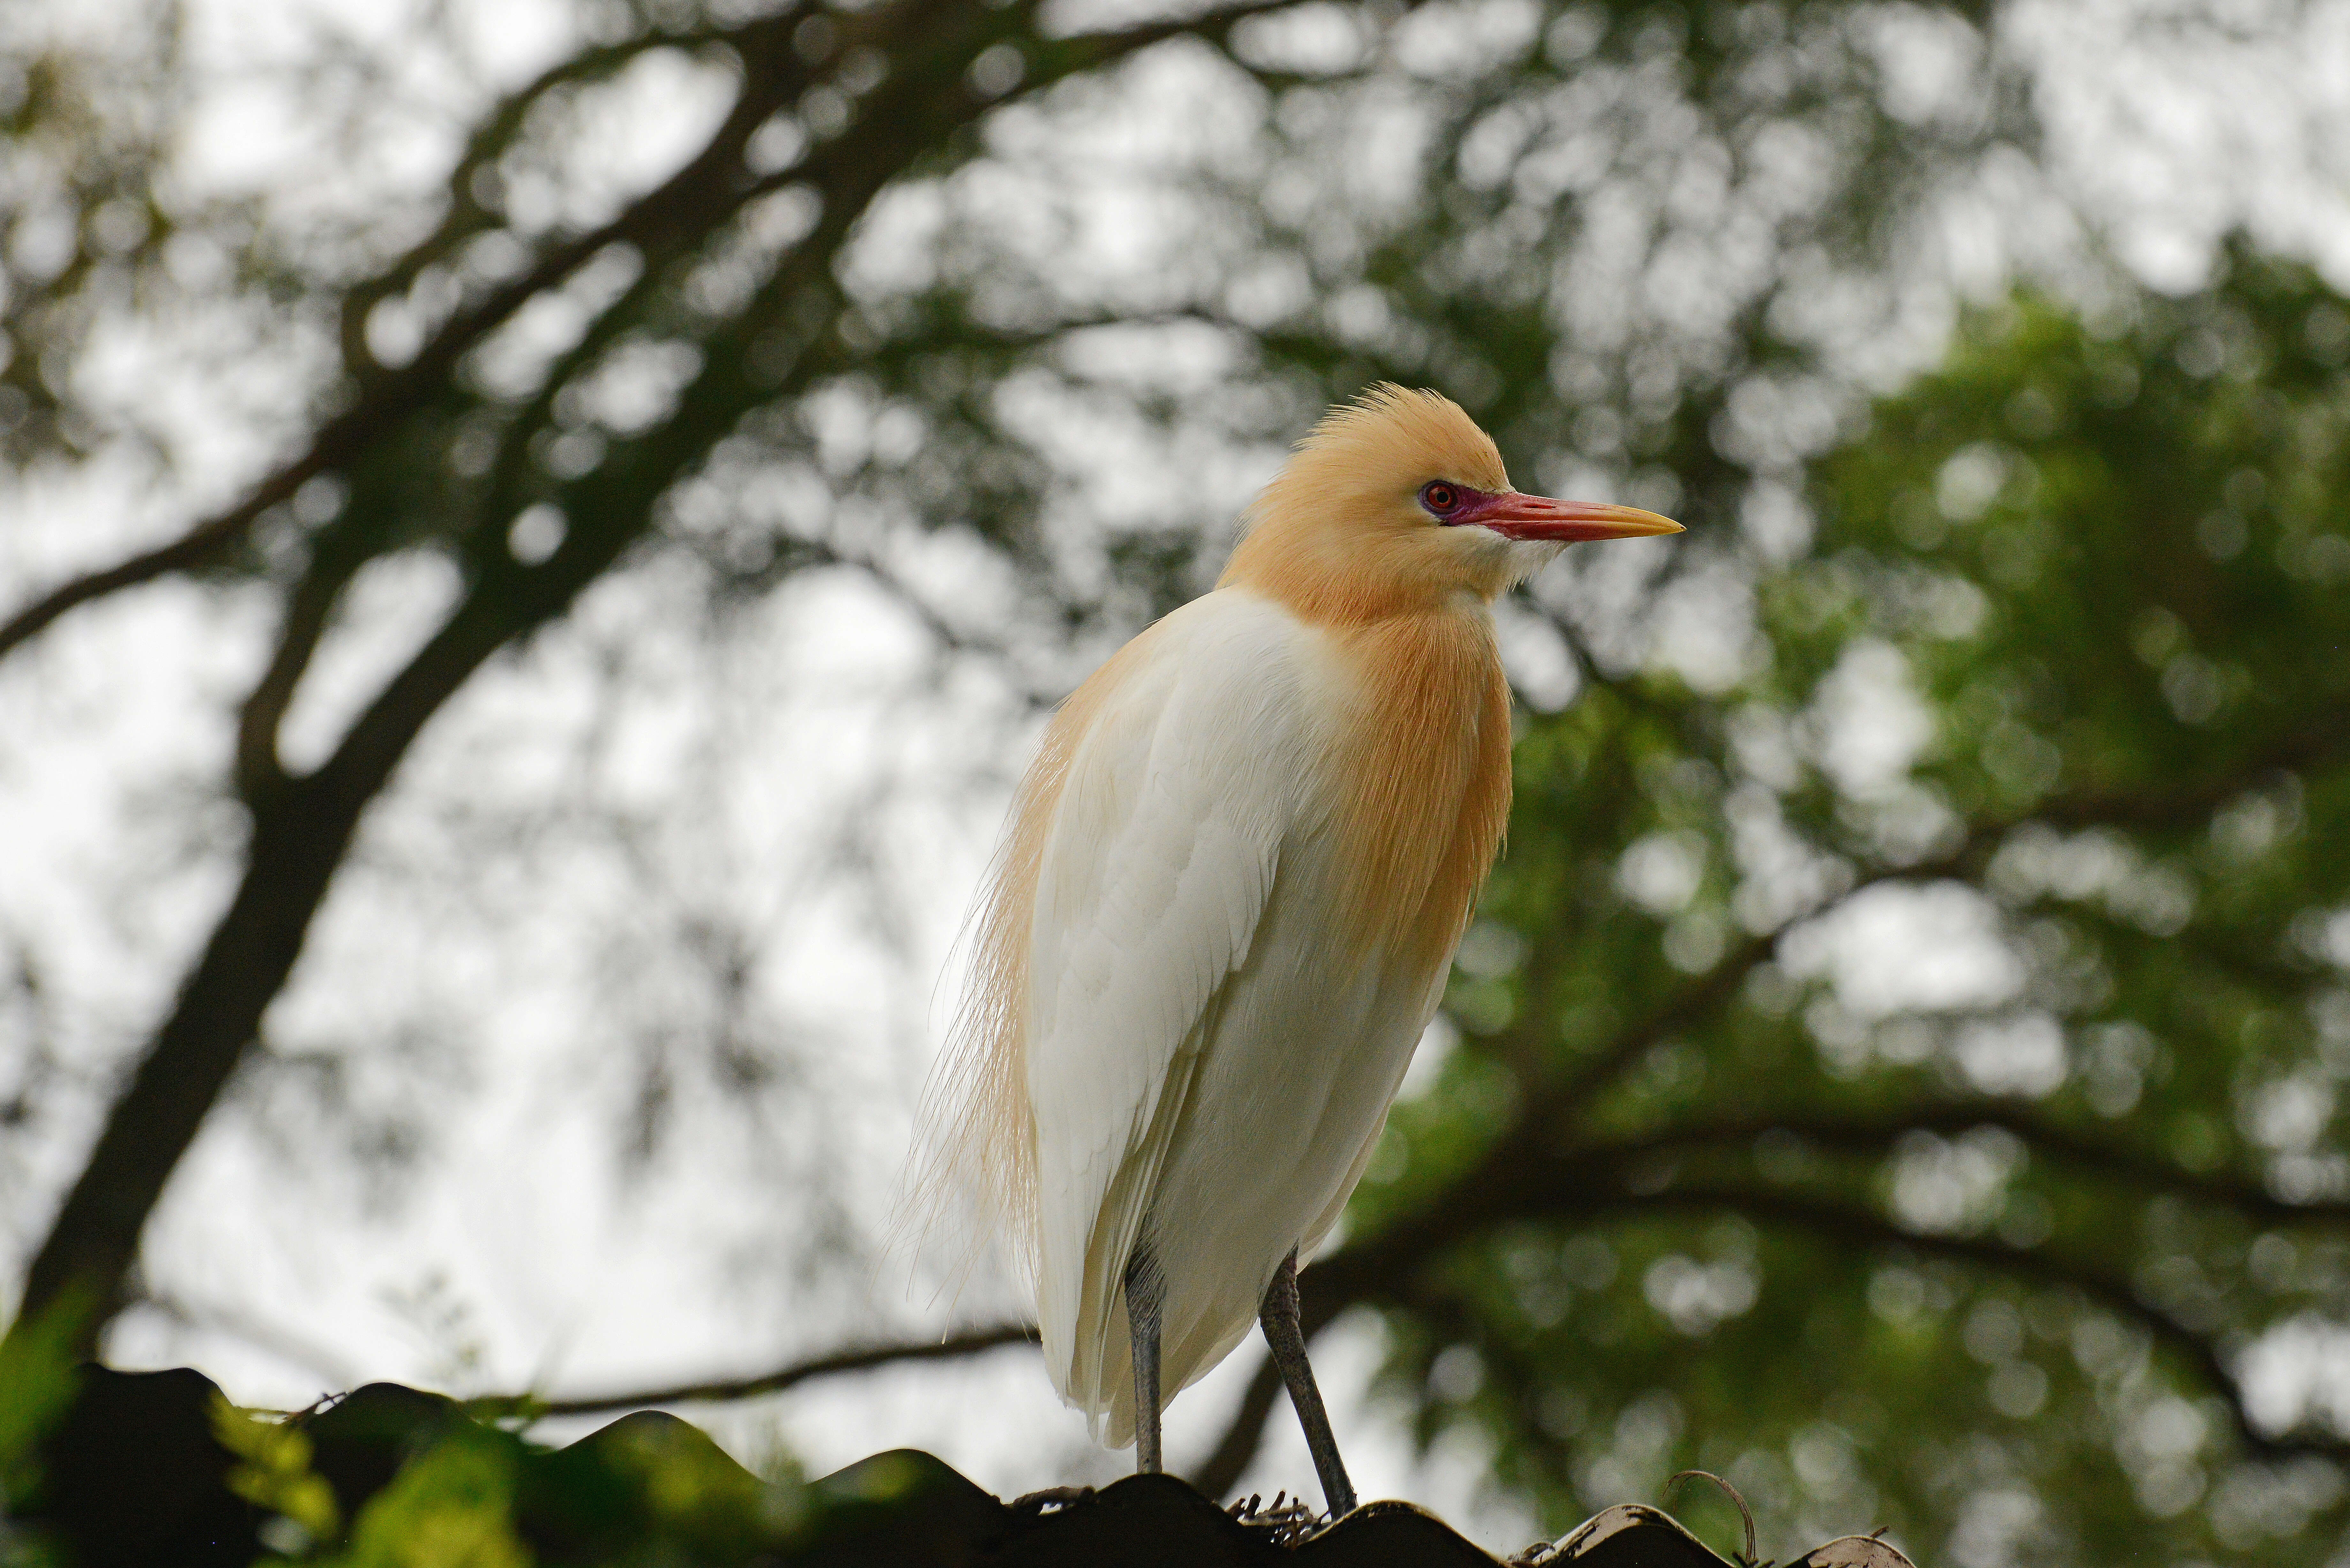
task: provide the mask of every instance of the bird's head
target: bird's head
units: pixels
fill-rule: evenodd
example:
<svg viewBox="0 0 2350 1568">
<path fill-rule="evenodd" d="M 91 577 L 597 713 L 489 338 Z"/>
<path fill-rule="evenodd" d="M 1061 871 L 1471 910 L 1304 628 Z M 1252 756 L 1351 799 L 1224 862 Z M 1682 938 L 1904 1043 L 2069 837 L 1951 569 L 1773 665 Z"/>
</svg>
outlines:
<svg viewBox="0 0 2350 1568">
<path fill-rule="evenodd" d="M 1367 618 L 1468 593 L 1491 599 L 1575 542 L 1679 533 L 1680 525 L 1653 513 L 1612 504 L 1560 501 L 1513 491 L 1493 442 L 1459 406 L 1435 392 L 1381 385 L 1324 416 L 1250 509 L 1248 529 L 1222 579 L 1272 595 L 1314 620 Z"/>
</svg>

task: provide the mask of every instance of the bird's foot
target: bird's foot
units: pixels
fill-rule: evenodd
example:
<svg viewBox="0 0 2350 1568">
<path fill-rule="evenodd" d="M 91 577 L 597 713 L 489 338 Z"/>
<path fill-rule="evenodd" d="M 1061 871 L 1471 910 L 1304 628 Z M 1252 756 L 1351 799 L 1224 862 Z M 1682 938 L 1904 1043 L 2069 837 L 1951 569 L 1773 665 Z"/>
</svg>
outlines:
<svg viewBox="0 0 2350 1568">
<path fill-rule="evenodd" d="M 1226 1511 L 1237 1522 L 1253 1532 L 1262 1532 L 1272 1545 L 1284 1546 L 1298 1543 L 1326 1521 L 1326 1517 L 1314 1510 L 1303 1498 L 1289 1499 L 1284 1492 L 1278 1492 L 1271 1504 L 1264 1504 L 1259 1493 L 1231 1505 Z"/>
</svg>

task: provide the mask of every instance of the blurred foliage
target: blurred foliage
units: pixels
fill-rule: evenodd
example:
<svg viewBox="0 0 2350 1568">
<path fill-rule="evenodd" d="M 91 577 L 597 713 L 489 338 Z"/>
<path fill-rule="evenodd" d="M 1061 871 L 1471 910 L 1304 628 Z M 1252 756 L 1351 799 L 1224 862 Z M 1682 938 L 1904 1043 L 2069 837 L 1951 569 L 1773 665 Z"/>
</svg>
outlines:
<svg viewBox="0 0 2350 1568">
<path fill-rule="evenodd" d="M 0 1564 L 7 1568 L 47 1568 L 50 1559 L 44 1544 L 12 1527 L 11 1519 L 44 1484 L 41 1446 L 62 1421 L 73 1398 L 75 1384 L 70 1345 L 80 1330 L 76 1319 L 88 1312 L 88 1301 L 68 1296 L 52 1304 L 38 1321 L 0 1341 Z"/>
<path fill-rule="evenodd" d="M 470 1568 L 524 1568 L 533 1559 L 515 1535 L 512 1517 L 515 1457 L 506 1442 L 470 1433 L 452 1433 L 407 1463 L 356 1520 L 348 1551 L 322 1559 L 357 1568 L 419 1568 L 443 1563 Z"/>
<path fill-rule="evenodd" d="M 1388 1315 L 1400 1349 L 1387 1376 L 1430 1434 L 1461 1423 L 1492 1442 L 1500 1471 L 1562 1525 L 1685 1466 L 1720 1470 L 1746 1490 L 1780 1550 L 1820 1528 L 1891 1526 L 1920 1562 L 2083 1563 L 2140 1556 L 2282 1565 L 2331 1560 L 2350 1531 L 2344 1436 L 2314 1357 L 2350 1303 L 2350 1173 L 2337 1104 L 2350 1036 L 2350 314 L 2311 274 L 2235 248 L 2209 289 L 2092 325 L 2034 296 L 1970 315 L 1945 367 L 1877 406 L 1813 468 L 1811 547 L 1756 580 L 1742 673 L 1711 691 L 1652 669 L 1596 686 L 1566 711 L 1534 720 L 1520 748 L 1513 836 L 1450 996 L 1462 1040 L 1431 1094 L 1401 1108 L 1354 1212 L 1369 1233 L 1460 1232 Z"/>
<path fill-rule="evenodd" d="M 823 1483 L 752 1475 L 693 1427 L 664 1414 L 631 1414 L 563 1449 L 549 1449 L 442 1397 L 381 1383 L 294 1415 L 238 1410 L 194 1374 L 127 1375 L 92 1369 L 92 1395 L 76 1409 L 77 1450 L 54 1456 L 61 1486 L 30 1497 L 19 1545 L 95 1563 L 161 1561 L 155 1553 L 201 1552 L 207 1561 L 296 1561 L 343 1568 L 524 1568 L 532 1562 L 701 1565 L 799 1560 L 869 1522 L 876 1510 L 917 1506 L 943 1484 L 971 1490 L 938 1466 L 886 1455 Z M 208 1409 L 208 1419 L 181 1420 L 191 1399 Z"/>
<path fill-rule="evenodd" d="M 213 1436 L 237 1461 L 227 1477 L 229 1490 L 247 1501 L 296 1525 L 307 1541 L 330 1541 L 339 1533 L 340 1513 L 332 1488 L 312 1470 L 313 1447 L 307 1435 L 296 1426 L 265 1415 L 256 1416 L 231 1406 L 224 1396 L 215 1400 L 212 1423 Z"/>
</svg>

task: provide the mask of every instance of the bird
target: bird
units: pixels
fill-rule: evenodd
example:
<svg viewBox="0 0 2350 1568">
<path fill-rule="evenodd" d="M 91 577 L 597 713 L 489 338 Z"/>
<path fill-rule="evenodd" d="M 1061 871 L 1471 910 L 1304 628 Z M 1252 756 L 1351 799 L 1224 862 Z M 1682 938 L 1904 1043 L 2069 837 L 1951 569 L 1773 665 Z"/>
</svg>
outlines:
<svg viewBox="0 0 2350 1568">
<path fill-rule="evenodd" d="M 1572 542 L 1664 535 L 1681 525 L 1643 509 L 1526 495 L 1512 488 L 1494 441 L 1440 393 L 1381 383 L 1326 412 L 1253 503 L 1218 584 L 1137 635 L 1060 704 L 1024 778 L 972 917 L 971 971 L 930 1100 L 938 1179 L 966 1187 L 993 1212 L 1034 1290 L 1041 1348 L 1055 1387 L 1112 1449 L 1135 1443 L 1139 1472 L 1162 1469 L 1162 1407 L 1260 1325 L 1305 1435 L 1332 1518 L 1356 1504 L 1302 1341 L 1296 1269 L 1330 1233 L 1368 1160 L 1416 1045 L 1431 1019 L 1510 812 L 1511 705 L 1490 605 Z"/>
</svg>

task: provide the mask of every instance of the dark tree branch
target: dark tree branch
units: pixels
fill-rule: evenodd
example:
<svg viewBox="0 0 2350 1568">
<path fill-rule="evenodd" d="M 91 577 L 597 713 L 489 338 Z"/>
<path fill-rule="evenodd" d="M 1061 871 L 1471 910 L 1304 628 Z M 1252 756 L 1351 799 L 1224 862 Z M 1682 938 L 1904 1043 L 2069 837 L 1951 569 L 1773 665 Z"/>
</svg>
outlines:
<svg viewBox="0 0 2350 1568">
<path fill-rule="evenodd" d="M 369 551 L 330 528 L 290 597 L 276 651 L 241 713 L 236 763 L 241 793 L 248 798 L 279 780 L 276 733 L 325 628 L 334 602 Z M 652 254 L 629 289 L 591 324 L 577 343 L 559 356 L 529 402 L 510 421 L 474 528 L 491 528 L 520 505 L 527 481 L 528 442 L 569 380 L 639 322 L 661 284 L 660 254 Z M 452 224 L 462 213 L 481 213 L 463 182 L 504 141 L 531 104 L 558 86 L 608 74 L 653 44 L 743 43 L 748 34 L 702 30 L 685 35 L 653 36 L 597 50 L 557 65 L 499 107 L 496 125 L 480 131 L 452 179 Z M 854 178 L 854 155 L 861 145 L 854 140 L 837 144 L 771 178 L 743 186 L 731 205 L 736 210 L 757 195 L 785 184 L 811 185 L 840 200 L 844 172 Z M 1153 25 L 1120 33 L 1081 36 L 1058 50 L 1049 80 L 1107 58 L 1117 47 L 1130 49 L 1184 30 L 1172 25 Z M 409 280 L 459 233 L 444 223 L 442 233 L 421 244 L 382 276 Z M 985 106 L 966 92 L 970 113 Z M 674 254 L 687 248 L 681 241 L 660 247 Z M 860 199 L 843 205 L 849 213 L 862 209 Z M 882 36 L 868 22 L 857 30 Z M 388 282 L 371 298 L 394 291 Z M 484 548 L 502 548 L 502 540 L 492 539 Z M 830 226 L 845 233 L 845 219 Z"/>
<path fill-rule="evenodd" d="M 262 513 L 290 499 L 307 480 L 349 462 L 439 396 L 460 358 L 530 300 L 564 282 L 593 257 L 616 243 L 644 250 L 649 267 L 685 245 L 746 197 L 739 172 L 743 148 L 767 116 L 806 83 L 780 22 L 767 18 L 738 31 L 732 39 L 749 65 L 769 67 L 764 81 L 754 74 L 712 140 L 684 168 L 599 227 L 554 246 L 530 269 L 448 320 L 405 366 L 366 377 L 360 396 L 321 427 L 306 451 L 256 486 L 244 499 L 169 543 L 60 585 L 0 624 L 0 658 L 75 607 L 121 589 L 212 563 L 241 542 Z"/>
<path fill-rule="evenodd" d="M 1260 1449 L 1266 1421 L 1283 1395 L 1284 1386 L 1279 1368 L 1269 1355 L 1262 1358 L 1215 1448 L 1185 1474 L 1196 1490 L 1211 1499 L 1222 1500 L 1235 1487 Z"/>
<path fill-rule="evenodd" d="M 1440 1255 L 1503 1222 L 1593 1220 L 1673 1211 L 1733 1212 L 1755 1223 L 1799 1228 L 1858 1250 L 1942 1257 L 2040 1284 L 2064 1287 L 2147 1329 L 2162 1346 L 2228 1402 L 2241 1439 L 2249 1450 L 2269 1457 L 2310 1453 L 2338 1461 L 2350 1460 L 2350 1437 L 2319 1431 L 2264 1434 L 2250 1421 L 2241 1389 L 2217 1340 L 2139 1293 L 2127 1282 L 2095 1264 L 2044 1248 L 2026 1248 L 1987 1237 L 1917 1232 L 1854 1202 L 1749 1186 L 1679 1184 L 1658 1192 L 1631 1193 L 1577 1160 L 1539 1157 L 1522 1163 L 1508 1191 L 1488 1193 L 1437 1219 L 1389 1231 L 1320 1262 L 1310 1271 L 1305 1319 L 1309 1333 L 1317 1330 L 1347 1307 L 1357 1304 L 1427 1307 L 1430 1297 L 1426 1267 Z"/>
<path fill-rule="evenodd" d="M 0 658 L 36 635 L 68 611 L 121 589 L 204 565 L 242 539 L 262 513 L 290 499 L 305 482 L 329 468 L 335 453 L 348 444 L 336 428 L 352 416 L 348 415 L 323 430 L 307 452 L 264 482 L 240 502 L 167 544 L 132 556 L 113 566 L 87 574 L 57 587 L 0 624 Z"/>
<path fill-rule="evenodd" d="M 483 1402 L 545 1417 L 586 1415 L 680 1404 L 741 1400 L 778 1393 L 811 1379 L 886 1366 L 963 1358 L 1008 1345 L 1035 1344 L 1035 1330 L 1027 1324 L 1003 1324 L 954 1334 L 941 1340 L 866 1345 L 838 1351 L 749 1376 L 712 1379 L 634 1391 L 544 1398 L 525 1395 Z"/>
<path fill-rule="evenodd" d="M 77 1347 L 87 1355 L 117 1307 L 147 1218 L 287 977 L 362 816 L 432 716 L 496 650 L 553 619 L 650 530 L 658 500 L 752 409 L 801 389 L 804 352 L 840 307 L 829 277 L 832 256 L 876 193 L 986 109 L 967 82 L 971 59 L 1026 20 L 1026 9 L 900 2 L 844 23 L 895 62 L 852 129 L 797 171 L 819 197 L 820 219 L 727 330 L 704 340 L 704 362 L 665 422 L 610 448 L 596 472 L 556 490 L 573 523 L 551 557 L 532 566 L 481 550 L 466 596 L 410 663 L 389 680 L 314 774 L 280 783 L 266 765 L 261 734 L 277 695 L 255 692 L 246 765 L 267 784 L 248 802 L 252 830 L 241 884 L 122 1093 L 28 1270 L 17 1322 L 27 1323 L 67 1292 L 86 1292 L 99 1304 Z M 611 223 L 548 255 L 532 273 L 442 328 L 415 362 L 386 378 L 387 390 L 331 424 L 287 474 L 319 471 L 393 433 L 402 418 L 438 396 L 461 353 L 496 320 L 611 243 L 637 244 L 653 274 L 660 258 L 687 253 L 745 199 L 742 146 L 803 75 L 782 23 L 769 17 L 737 35 L 746 85 L 725 125 L 689 166 Z M 1105 64 L 1179 32 L 1219 26 L 1276 5 L 1255 3 L 1195 19 L 1188 28 L 1159 24 L 1037 44 L 1048 65 L 1030 82 Z M 298 665 L 302 651 L 290 639 L 281 656 Z M 257 494 L 294 487 L 284 474 Z"/>
<path fill-rule="evenodd" d="M 284 784 L 285 776 L 278 748 L 279 728 L 299 681 L 327 629 L 334 605 L 364 558 L 361 551 L 345 548 L 326 555 L 315 550 L 311 562 L 287 595 L 277 642 L 269 662 L 240 708 L 234 761 L 234 783 L 239 798 L 252 805 Z"/>
<path fill-rule="evenodd" d="M 2249 1450 L 2270 1458 L 2309 1453 L 2339 1461 L 2350 1460 L 2350 1437 L 2303 1429 L 2282 1434 L 2265 1434 L 2251 1422 L 2242 1389 L 2217 1341 L 2137 1292 L 2128 1282 L 2084 1261 L 2062 1257 L 2050 1249 L 2020 1247 L 1991 1237 L 1918 1233 L 1858 1205 L 1748 1189 L 1689 1187 L 1642 1196 L 1626 1195 L 1594 1207 L 1617 1210 L 1729 1209 L 1755 1222 L 1800 1228 L 1861 1251 L 1897 1251 L 1946 1258 L 1981 1269 L 2072 1290 L 2106 1309 L 2137 1324 L 2224 1398 L 2241 1440 Z"/>
<path fill-rule="evenodd" d="M 1765 935 L 1750 938 L 1674 997 L 1616 1036 L 1606 1047 L 1550 1088 L 1529 1100 L 1523 1122 L 1529 1130 L 1547 1126 L 1592 1100 L 1664 1040 L 1705 1020 L 1733 998 L 1749 976 L 1774 953 L 1779 940 L 1788 929 L 1833 907 L 1832 901 Z"/>
<path fill-rule="evenodd" d="M 2193 1171 L 2150 1152 L 2100 1140 L 2057 1124 L 2031 1100 L 1985 1098 L 1912 1106 L 1881 1116 L 1824 1115 L 1799 1110 L 1670 1126 L 1634 1138 L 1561 1146 L 1557 1158 L 1598 1170 L 1619 1169 L 1645 1156 L 1717 1150 L 1743 1150 L 1766 1132 L 1789 1132 L 1816 1146 L 1825 1154 L 1881 1154 L 1909 1132 L 1957 1135 L 1980 1127 L 1997 1127 L 2014 1135 L 2035 1158 L 2071 1165 L 2149 1191 L 2180 1195 L 2228 1208 L 2256 1222 L 2338 1224 L 2350 1220 L 2350 1199 L 2294 1202 L 2279 1198 L 2255 1180 L 2237 1176 Z"/>
<path fill-rule="evenodd" d="M 434 229 L 372 277 L 350 289 L 340 306 L 340 339 L 346 369 L 362 376 L 376 367 L 364 340 L 366 318 L 373 305 L 411 286 L 426 268 L 452 254 L 463 242 L 497 226 L 496 218 L 475 191 L 475 176 L 494 170 L 497 161 L 513 144 L 531 109 L 556 90 L 608 78 L 643 54 L 660 47 L 691 48 L 733 41 L 731 31 L 699 26 L 676 32 L 651 31 L 613 44 L 589 47 L 551 64 L 538 77 L 504 96 L 477 125 L 445 182 L 449 206 Z"/>
<path fill-rule="evenodd" d="M 2033 822 L 2072 829 L 2110 825 L 2152 831 L 2172 831 L 2199 824 L 2221 806 L 2287 771 L 2337 763 L 2350 757 L 2350 711 L 2337 720 L 2298 728 L 2230 772 L 2178 791 L 2156 794 L 2094 793 L 2049 800 L 2023 813 L 1970 825 L 1951 849 L 1927 861 L 1874 866 L 1855 877 L 1846 888 L 1762 934 L 1750 939 L 1647 1017 L 1631 1026 L 1556 1083 L 1529 1096 L 1516 1127 L 1521 1133 L 1540 1127 L 1595 1099 L 1656 1044 L 1709 1016 L 1775 950 L 1777 943 L 1792 928 L 1823 915 L 1864 888 L 1887 882 L 1977 877 L 2007 835 Z"/>
<path fill-rule="evenodd" d="M 230 507 L 162 545 L 59 585 L 0 624 L 0 659 L 75 607 L 114 592 L 213 562 L 240 543 L 264 512 L 286 501 L 308 480 L 348 462 L 433 400 L 462 357 L 532 298 L 559 285 L 614 244 L 638 247 L 650 272 L 742 203 L 770 190 L 809 180 L 823 161 L 857 156 L 864 124 L 810 161 L 754 182 L 741 178 L 743 149 L 765 119 L 811 83 L 787 42 L 796 12 L 708 36 L 733 46 L 747 64 L 746 84 L 726 120 L 693 161 L 605 224 L 555 245 L 528 271 L 449 319 L 406 366 L 364 377 L 360 396 L 320 429 L 308 448 Z M 1155 43 L 1188 34 L 1220 42 L 1238 22 L 1295 4 L 1297 0 L 1254 0 L 1192 18 L 1035 42 L 1029 78 L 1014 96 L 1028 96 L 1054 81 L 1113 63 Z M 960 78 L 924 73 L 932 96 L 913 109 L 919 123 L 947 131 L 993 107 Z M 909 32 L 919 31 L 920 5 L 840 17 L 847 43 L 903 47 Z M 944 33 L 957 21 L 975 33 L 968 55 L 1012 34 L 1031 17 L 1033 4 L 956 17 L 939 6 L 933 18 Z M 411 254 L 383 275 L 392 281 L 423 265 Z"/>
<path fill-rule="evenodd" d="M 2201 825 L 2211 814 L 2249 791 L 2275 783 L 2282 774 L 2339 764 L 2350 756 L 2350 702 L 2293 715 L 2290 729 L 2243 760 L 2237 767 L 2183 789 L 2158 795 L 2102 792 L 2054 799 L 2021 817 L 2065 828 L 2113 826 L 2149 831 L 2171 831 Z"/>
</svg>

